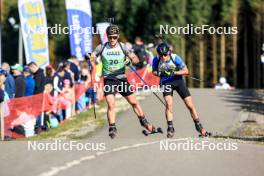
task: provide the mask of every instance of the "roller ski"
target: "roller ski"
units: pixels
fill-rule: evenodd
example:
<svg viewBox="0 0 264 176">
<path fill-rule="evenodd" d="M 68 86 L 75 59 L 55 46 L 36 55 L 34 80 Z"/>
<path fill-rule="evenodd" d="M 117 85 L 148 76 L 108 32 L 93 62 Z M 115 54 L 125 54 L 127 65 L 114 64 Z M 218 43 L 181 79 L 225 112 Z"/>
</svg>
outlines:
<svg viewBox="0 0 264 176">
<path fill-rule="evenodd" d="M 154 134 L 158 133 L 163 134 L 163 131 L 161 127 L 156 128 L 154 127 L 153 127 L 151 132 L 147 130 L 143 130 L 142 133 L 146 136 L 153 134 Z"/>
<path fill-rule="evenodd" d="M 146 136 L 147 136 L 149 135 L 158 133 L 163 134 L 163 131 L 161 127 L 156 128 L 152 125 L 150 125 L 148 121 L 147 122 L 146 118 L 141 118 L 140 121 L 141 127 L 142 125 L 145 129 L 141 132 Z"/>
<path fill-rule="evenodd" d="M 213 134 L 211 133 L 205 130 L 207 129 L 203 128 L 202 124 L 198 121 L 194 121 L 196 130 L 200 133 L 199 136 L 200 137 L 209 137 Z"/>
<path fill-rule="evenodd" d="M 110 126 L 109 129 L 109 135 L 111 139 L 114 139 L 115 138 L 117 134 L 117 130 L 115 126 Z"/>
</svg>

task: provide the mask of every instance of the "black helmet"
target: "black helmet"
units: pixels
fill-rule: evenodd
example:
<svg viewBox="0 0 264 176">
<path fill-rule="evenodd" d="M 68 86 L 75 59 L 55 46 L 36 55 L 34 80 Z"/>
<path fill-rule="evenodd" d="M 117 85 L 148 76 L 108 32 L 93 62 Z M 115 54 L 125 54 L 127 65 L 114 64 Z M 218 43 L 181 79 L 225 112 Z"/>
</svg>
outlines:
<svg viewBox="0 0 264 176">
<path fill-rule="evenodd" d="M 165 43 L 162 43 L 158 45 L 156 51 L 157 49 L 157 53 L 160 55 L 165 55 L 169 54 L 169 45 Z"/>
<path fill-rule="evenodd" d="M 118 35 L 119 33 L 119 27 L 116 25 L 111 25 L 107 27 L 106 32 L 108 36 L 111 35 Z"/>
</svg>

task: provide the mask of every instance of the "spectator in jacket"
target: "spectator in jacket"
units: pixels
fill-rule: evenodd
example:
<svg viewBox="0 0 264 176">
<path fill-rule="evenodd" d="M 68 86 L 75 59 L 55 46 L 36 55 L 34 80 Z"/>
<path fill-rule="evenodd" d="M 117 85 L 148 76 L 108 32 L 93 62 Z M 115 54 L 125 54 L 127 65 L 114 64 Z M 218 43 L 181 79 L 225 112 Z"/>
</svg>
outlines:
<svg viewBox="0 0 264 176">
<path fill-rule="evenodd" d="M 63 82 L 65 73 L 64 68 L 63 66 L 60 66 L 55 74 L 53 81 L 54 93 L 55 98 L 59 93 L 63 93 L 63 89 L 64 85 Z"/>
<path fill-rule="evenodd" d="M 8 96 L 4 89 L 7 75 L 7 72 L 5 70 L 1 69 L 0 70 L 0 103 L 1 103 L 6 100 L 8 100 Z"/>
<path fill-rule="evenodd" d="M 51 66 L 53 65 L 49 65 L 45 67 L 45 85 L 48 84 L 53 84 L 53 79 L 55 71 L 53 67 Z"/>
<path fill-rule="evenodd" d="M 25 78 L 22 73 L 23 69 L 22 65 L 16 64 L 15 65 L 11 67 L 13 74 L 15 78 L 15 98 L 22 97 L 26 94 L 25 93 L 26 83 Z"/>
<path fill-rule="evenodd" d="M 10 99 L 13 98 L 14 98 L 15 92 L 15 80 L 13 76 L 12 75 L 11 73 L 10 75 L 10 65 L 7 63 L 3 63 L 2 65 L 2 69 L 6 71 L 7 73 L 5 84 L 5 89 L 4 89 L 8 95 Z"/>
<path fill-rule="evenodd" d="M 74 76 L 74 82 L 78 82 L 79 80 L 80 71 L 79 68 L 79 62 L 76 56 L 73 56 L 69 59 L 68 60 L 70 63 L 70 70 L 73 72 Z"/>
<path fill-rule="evenodd" d="M 34 81 L 32 74 L 31 76 L 30 70 L 28 66 L 25 66 L 23 70 L 23 73 L 25 77 L 26 83 L 26 87 L 25 96 L 30 96 L 34 95 L 35 85 L 35 79 Z"/>
<path fill-rule="evenodd" d="M 44 93 L 45 77 L 43 69 L 39 68 L 37 64 L 34 62 L 32 62 L 28 64 L 30 70 L 33 75 L 33 77 L 35 81 L 35 87 L 34 94 Z"/>
<path fill-rule="evenodd" d="M 69 80 L 70 82 L 70 87 L 74 86 L 73 85 L 74 79 L 74 74 L 70 69 L 70 62 L 69 61 L 65 61 L 63 64 L 64 70 L 65 71 L 64 80 Z"/>
</svg>

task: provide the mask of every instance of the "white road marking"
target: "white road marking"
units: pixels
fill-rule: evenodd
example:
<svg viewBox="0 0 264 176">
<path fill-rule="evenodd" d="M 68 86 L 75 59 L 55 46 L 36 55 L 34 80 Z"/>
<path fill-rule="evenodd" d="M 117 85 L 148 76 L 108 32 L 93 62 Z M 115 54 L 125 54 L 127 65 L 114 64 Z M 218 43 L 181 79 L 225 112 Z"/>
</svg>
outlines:
<svg viewBox="0 0 264 176">
<path fill-rule="evenodd" d="M 92 155 L 88 155 L 72 161 L 68 162 L 66 162 L 63 166 L 51 167 L 50 170 L 39 174 L 39 176 L 53 176 L 58 174 L 59 172 L 64 171 L 71 168 L 72 167 L 81 164 L 82 162 L 92 160 L 97 158 L 97 157 L 109 154 L 120 151 L 142 147 L 159 143 L 160 141 L 164 141 L 164 138 L 163 140 L 161 140 L 149 142 L 134 144 L 127 146 L 123 146 L 109 150 L 110 151 L 100 152 L 95 153 L 97 154 Z M 200 138 L 179 138 L 177 139 L 165 139 L 166 140 L 170 142 L 174 142 L 178 141 L 189 140 L 202 139 Z M 204 139 L 211 140 L 213 139 L 207 138 Z"/>
</svg>

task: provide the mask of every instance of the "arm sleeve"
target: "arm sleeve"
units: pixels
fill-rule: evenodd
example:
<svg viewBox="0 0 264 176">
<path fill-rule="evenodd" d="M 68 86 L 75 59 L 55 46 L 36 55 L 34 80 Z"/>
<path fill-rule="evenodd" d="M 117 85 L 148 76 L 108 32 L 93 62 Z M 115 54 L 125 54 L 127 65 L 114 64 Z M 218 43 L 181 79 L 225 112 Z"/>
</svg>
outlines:
<svg viewBox="0 0 264 176">
<path fill-rule="evenodd" d="M 182 68 L 186 67 L 186 65 L 180 56 L 176 55 L 175 54 L 174 60 L 176 64 L 177 67 L 181 69 L 184 69 Z"/>
<path fill-rule="evenodd" d="M 99 56 L 102 51 L 103 47 L 103 45 L 101 44 L 97 46 L 93 52 L 97 57 Z"/>
<path fill-rule="evenodd" d="M 133 53 L 133 51 L 132 47 L 128 47 L 130 46 L 123 43 L 120 43 L 120 44 L 124 51 L 124 53 L 127 57 L 130 53 Z"/>
</svg>

